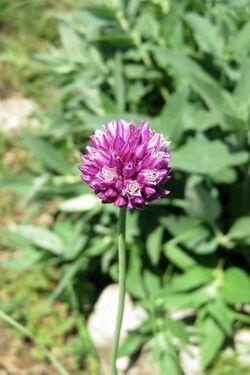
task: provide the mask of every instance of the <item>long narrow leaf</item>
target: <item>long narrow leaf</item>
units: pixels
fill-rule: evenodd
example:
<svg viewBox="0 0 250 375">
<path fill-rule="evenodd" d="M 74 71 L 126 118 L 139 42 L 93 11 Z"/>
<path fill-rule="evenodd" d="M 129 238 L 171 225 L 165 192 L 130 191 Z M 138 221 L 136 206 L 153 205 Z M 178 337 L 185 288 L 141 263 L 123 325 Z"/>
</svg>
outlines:
<svg viewBox="0 0 250 375">
<path fill-rule="evenodd" d="M 26 131 L 22 131 L 21 135 L 24 141 L 30 150 L 35 156 L 38 159 L 45 165 L 45 167 L 49 168 L 56 172 L 64 174 L 71 174 L 71 168 L 69 164 L 65 161 L 65 155 L 58 150 L 53 146 L 45 141 L 37 137 Z"/>
</svg>

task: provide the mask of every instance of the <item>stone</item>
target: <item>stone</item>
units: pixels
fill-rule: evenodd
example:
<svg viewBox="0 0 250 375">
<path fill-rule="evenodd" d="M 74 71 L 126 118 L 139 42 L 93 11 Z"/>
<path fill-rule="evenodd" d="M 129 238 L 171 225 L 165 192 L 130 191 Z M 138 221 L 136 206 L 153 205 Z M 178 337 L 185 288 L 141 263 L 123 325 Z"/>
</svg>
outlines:
<svg viewBox="0 0 250 375">
<path fill-rule="evenodd" d="M 180 353 L 180 359 L 181 365 L 184 375 L 205 375 L 201 367 L 201 363 L 200 358 L 201 360 L 200 350 L 198 346 L 192 345 L 187 345 L 187 347 L 181 350 Z"/>
<path fill-rule="evenodd" d="M 19 127 L 23 125 L 27 126 L 28 125 L 32 127 L 40 125 L 36 119 L 30 117 L 35 110 L 36 109 L 36 105 L 34 101 L 30 99 L 26 98 L 12 97 L 14 98 L 9 98 L 0 100 L 0 131 L 8 135 L 11 135 L 17 131 Z"/>
<path fill-rule="evenodd" d="M 113 339 L 118 303 L 118 297 L 119 293 L 118 286 L 114 284 L 108 286 L 104 289 L 95 305 L 93 313 L 89 317 L 87 325 L 90 336 L 100 357 L 106 373 L 109 374 L 109 365 L 110 351 Z M 121 343 L 125 338 L 129 331 L 133 330 L 140 326 L 147 317 L 146 311 L 140 307 L 134 305 L 128 293 L 126 293 L 125 300 L 125 306 L 123 322 L 121 332 Z M 158 373 L 152 371 L 152 367 L 149 360 L 142 359 L 142 355 L 132 368 L 129 357 L 125 357 L 117 359 L 117 366 L 120 375 L 125 372 L 129 375 L 151 375 L 153 374 L 158 375 Z M 146 372 L 141 369 L 142 364 L 150 369 Z"/>
<path fill-rule="evenodd" d="M 250 330 L 248 329 L 240 329 L 235 335 L 234 341 L 235 343 L 235 347 L 238 359 L 241 364 L 245 366 L 249 366 L 250 368 Z"/>
<path fill-rule="evenodd" d="M 88 321 L 88 329 L 93 342 L 97 347 L 106 347 L 112 343 L 118 304 L 118 296 L 119 292 L 118 285 L 112 284 L 107 287 L 104 290 L 101 294 Z M 125 306 L 123 322 L 121 332 L 121 342 L 127 336 L 128 331 L 136 329 L 147 317 L 146 311 L 139 307 L 134 305 L 128 294 L 125 295 Z"/>
</svg>

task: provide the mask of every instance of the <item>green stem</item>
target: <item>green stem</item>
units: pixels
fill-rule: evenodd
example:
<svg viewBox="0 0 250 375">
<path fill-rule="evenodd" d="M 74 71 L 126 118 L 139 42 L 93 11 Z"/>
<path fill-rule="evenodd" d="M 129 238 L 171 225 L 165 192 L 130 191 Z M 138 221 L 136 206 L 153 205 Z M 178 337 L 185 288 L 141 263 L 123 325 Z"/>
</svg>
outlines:
<svg viewBox="0 0 250 375">
<path fill-rule="evenodd" d="M 126 209 L 122 208 L 121 207 L 119 215 L 118 236 L 118 247 L 119 269 L 119 299 L 117 315 L 113 343 L 112 345 L 111 362 L 112 375 L 117 375 L 116 362 L 118 351 L 119 341 L 122 323 L 124 309 L 124 305 L 126 286 L 126 265 L 125 242 L 126 220 Z"/>
</svg>

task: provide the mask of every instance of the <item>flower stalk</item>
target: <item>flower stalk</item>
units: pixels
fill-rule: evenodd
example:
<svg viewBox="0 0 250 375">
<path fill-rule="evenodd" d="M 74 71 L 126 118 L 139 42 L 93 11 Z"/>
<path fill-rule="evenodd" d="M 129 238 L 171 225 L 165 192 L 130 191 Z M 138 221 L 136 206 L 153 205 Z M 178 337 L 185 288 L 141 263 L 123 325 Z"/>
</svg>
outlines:
<svg viewBox="0 0 250 375">
<path fill-rule="evenodd" d="M 126 222 L 127 210 L 124 208 L 120 208 L 119 212 L 118 233 L 118 251 L 119 273 L 119 295 L 118 308 L 114 335 L 112 347 L 111 358 L 111 365 L 112 375 L 117 375 L 116 361 L 117 359 L 119 345 L 119 341 L 122 323 L 124 311 L 124 307 L 126 287 L 126 245 L 125 241 L 126 227 Z"/>
<path fill-rule="evenodd" d="M 105 204 L 110 203 L 120 208 L 119 219 L 118 247 L 119 263 L 119 299 L 117 316 L 111 355 L 111 361 L 112 375 L 117 375 L 116 362 L 118 352 L 119 342 L 124 309 L 124 305 L 126 281 L 125 277 L 126 267 L 125 240 L 126 218 L 126 211 L 134 209 L 143 209 L 151 202 L 167 195 L 170 191 L 165 189 L 162 185 L 169 180 L 171 171 L 169 164 L 171 157 L 171 153 L 168 149 L 170 141 L 166 140 L 162 134 L 158 133 L 151 129 L 147 121 L 142 121 L 138 128 L 133 121 L 127 122 L 121 119 L 103 125 L 101 129 L 97 129 L 94 134 L 90 137 L 90 146 L 86 146 L 86 152 L 81 155 L 82 164 L 79 167 L 82 179 L 94 192 L 101 201 Z"/>
</svg>

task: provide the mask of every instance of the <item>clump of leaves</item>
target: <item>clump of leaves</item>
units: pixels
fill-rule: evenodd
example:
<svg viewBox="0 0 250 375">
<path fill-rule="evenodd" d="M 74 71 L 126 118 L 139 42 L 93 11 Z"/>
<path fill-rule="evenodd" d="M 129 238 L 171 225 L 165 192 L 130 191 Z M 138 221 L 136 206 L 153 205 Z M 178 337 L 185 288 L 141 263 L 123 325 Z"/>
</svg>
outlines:
<svg viewBox="0 0 250 375">
<path fill-rule="evenodd" d="M 114 208 L 100 204 L 81 183 L 75 166 L 78 159 L 77 144 L 81 148 L 88 134 L 102 123 L 118 117 L 137 120 L 143 118 L 150 120 L 152 127 L 172 140 L 173 160 L 172 194 L 160 202 L 153 204 L 142 213 L 131 213 L 128 224 L 128 272 L 127 287 L 134 298 L 147 309 L 149 316 L 148 323 L 129 337 L 123 351 L 129 354 L 136 352 L 144 343 L 156 337 L 153 351 L 160 363 L 162 375 L 171 368 L 171 375 L 181 374 L 178 353 L 184 345 L 192 339 L 200 346 L 202 367 L 208 368 L 238 327 L 250 323 L 242 307 L 250 302 L 250 280 L 247 273 L 250 262 L 249 252 L 250 238 L 250 181 L 249 158 L 250 139 L 249 126 L 250 95 L 248 87 L 250 82 L 249 15 L 249 1 L 209 2 L 198 3 L 192 0 L 183 2 L 147 1 L 108 2 L 101 0 L 83 6 L 76 12 L 58 16 L 60 43 L 37 57 L 55 86 L 60 89 L 60 109 L 46 120 L 46 125 L 39 134 L 21 133 L 24 143 L 40 164 L 26 179 L 26 194 L 29 201 L 39 206 L 56 197 L 61 199 L 51 227 L 47 229 L 25 223 L 21 224 L 11 236 L 21 238 L 31 250 L 28 258 L 40 266 L 51 262 L 58 267 L 60 275 L 58 285 L 51 295 L 51 300 L 64 296 L 68 281 L 72 282 L 80 307 L 88 310 L 99 290 L 112 279 L 116 280 L 117 275 Z M 192 335 L 187 335 L 185 325 L 165 317 L 173 310 L 192 309 Z M 16 188 L 6 180 L 2 184 L 12 189 Z M 180 340 L 175 344 L 176 335 Z"/>
<path fill-rule="evenodd" d="M 0 28 L 1 38 L 0 44 L 1 50 L 0 60 L 1 62 L 0 70 L 2 78 L 0 88 L 0 95 L 5 97 L 13 94 L 20 93 L 26 96 L 33 96 L 38 101 L 42 103 L 47 100 L 43 97 L 48 93 L 46 85 L 43 84 L 43 74 L 39 66 L 33 58 L 34 54 L 45 49 L 48 42 L 55 42 L 57 38 L 55 20 L 50 16 L 53 11 L 64 12 L 72 10 L 72 6 L 68 0 L 63 0 L 59 4 L 49 0 L 21 0 L 17 2 L 13 0 L 1 0 Z M 53 90 L 52 86 L 49 90 Z"/>
<path fill-rule="evenodd" d="M 39 345 L 33 347 L 32 352 L 33 357 L 39 360 L 45 360 L 47 355 L 42 348 L 46 348 L 53 352 L 55 351 L 58 358 L 67 368 L 78 372 L 90 363 L 93 368 L 97 372 L 99 364 L 87 333 L 85 323 L 83 318 L 76 307 L 63 301 L 51 302 L 47 297 L 58 277 L 58 273 L 55 268 L 47 268 L 46 272 L 30 271 L 26 276 L 22 276 L 22 284 L 18 283 L 16 279 L 20 277 L 20 273 L 15 273 L 15 269 L 18 268 L 18 260 L 5 261 L 5 270 L 1 274 L 0 282 L 1 288 L 0 298 L 2 302 L 1 309 L 23 325 L 27 331 L 31 332 L 36 341 Z M 66 292 L 70 295 L 69 299 L 76 299 L 69 285 Z M 11 280 L 8 272 L 11 268 L 12 274 Z M 8 286 L 5 285 L 8 281 Z"/>
</svg>

